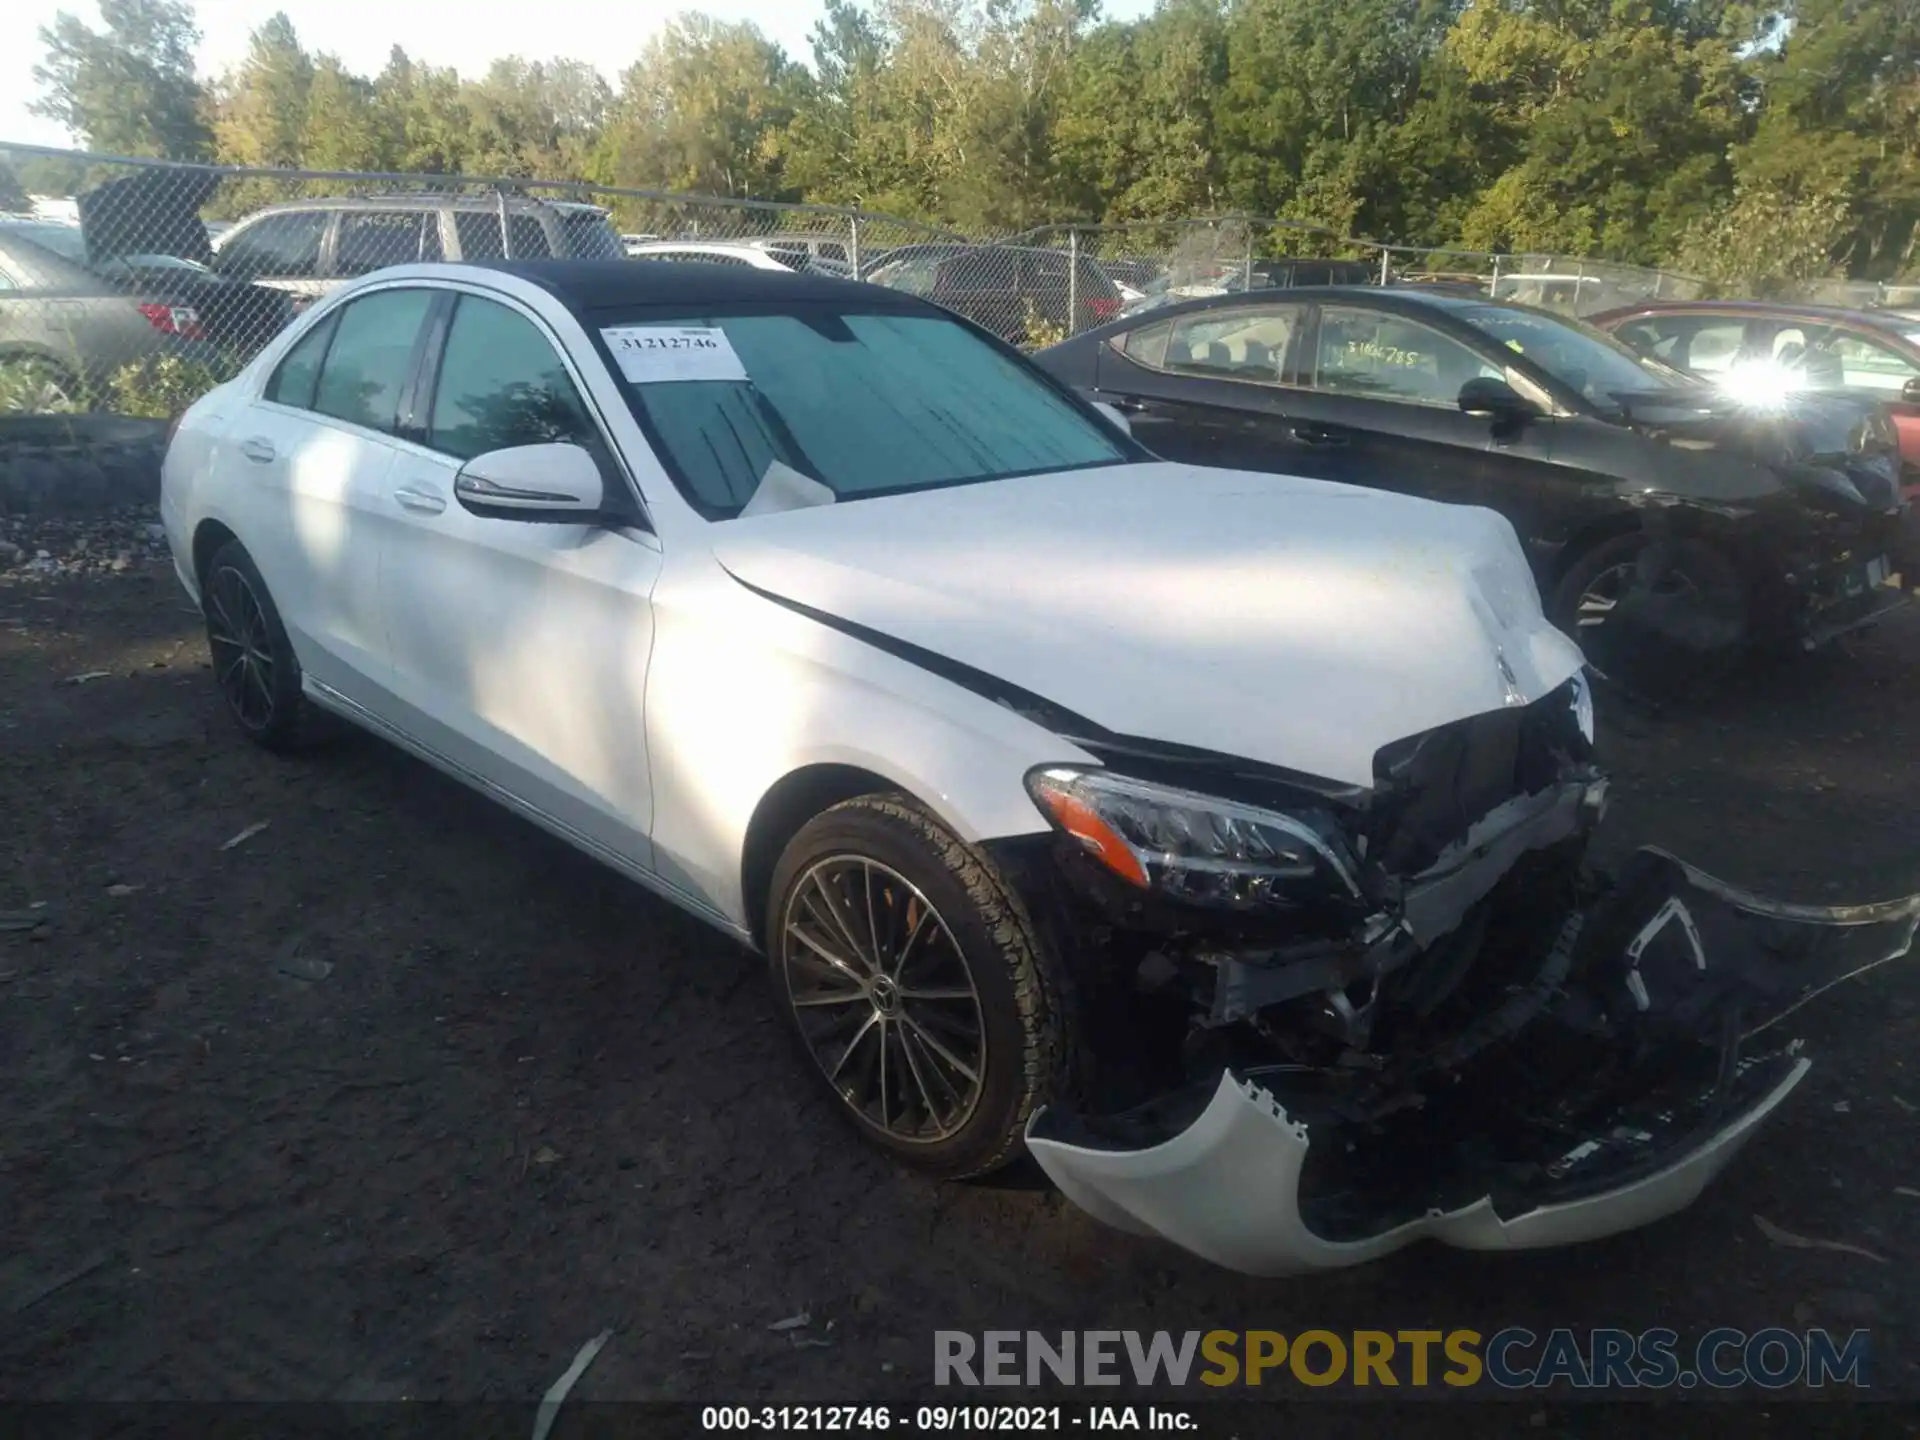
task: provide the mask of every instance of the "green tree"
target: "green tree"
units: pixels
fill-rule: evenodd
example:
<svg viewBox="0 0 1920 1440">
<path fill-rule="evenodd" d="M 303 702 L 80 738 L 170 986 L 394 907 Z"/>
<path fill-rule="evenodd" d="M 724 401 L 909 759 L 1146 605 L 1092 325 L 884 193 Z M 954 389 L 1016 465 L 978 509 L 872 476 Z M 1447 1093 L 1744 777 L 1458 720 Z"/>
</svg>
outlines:
<svg viewBox="0 0 1920 1440">
<path fill-rule="evenodd" d="M 307 115 L 315 68 L 286 13 L 278 11 L 250 35 L 247 57 L 213 86 L 215 111 L 213 134 L 216 157 L 225 165 L 290 167 L 301 165 L 307 136 Z"/>
<path fill-rule="evenodd" d="M 29 106 L 30 112 L 61 124 L 89 148 L 105 152 L 179 159 L 204 159 L 210 148 L 210 136 L 202 112 L 205 97 L 195 76 L 193 56 L 199 33 L 191 6 L 182 0 L 99 0 L 103 29 L 97 32 L 71 13 L 59 12 L 53 24 L 38 32 L 46 56 L 32 71 L 42 95 Z"/>
<path fill-rule="evenodd" d="M 599 178 L 621 184 L 763 199 L 789 198 L 783 172 L 784 137 L 793 119 L 800 78 L 786 54 L 750 24 L 726 24 L 697 13 L 670 20 L 648 43 L 639 61 L 625 71 L 598 154 Z"/>
</svg>

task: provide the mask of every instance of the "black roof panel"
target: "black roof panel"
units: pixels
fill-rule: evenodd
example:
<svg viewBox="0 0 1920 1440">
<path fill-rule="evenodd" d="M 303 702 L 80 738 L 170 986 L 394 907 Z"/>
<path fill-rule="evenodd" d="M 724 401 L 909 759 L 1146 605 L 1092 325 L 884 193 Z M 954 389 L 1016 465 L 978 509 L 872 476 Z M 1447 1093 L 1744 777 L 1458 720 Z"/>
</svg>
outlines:
<svg viewBox="0 0 1920 1440">
<path fill-rule="evenodd" d="M 865 283 L 791 271 L 709 263 L 623 259 L 589 260 L 488 260 L 465 263 L 521 278 L 548 290 L 575 312 L 634 306 L 760 303 L 855 303 L 864 309 L 897 308 L 944 314 L 909 296 Z"/>
</svg>

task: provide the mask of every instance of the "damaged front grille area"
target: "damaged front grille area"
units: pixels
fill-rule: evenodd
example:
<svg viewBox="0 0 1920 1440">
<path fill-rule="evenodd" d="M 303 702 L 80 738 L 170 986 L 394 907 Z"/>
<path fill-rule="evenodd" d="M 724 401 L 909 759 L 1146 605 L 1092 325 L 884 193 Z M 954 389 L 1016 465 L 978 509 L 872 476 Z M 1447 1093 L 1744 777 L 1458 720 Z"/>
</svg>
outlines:
<svg viewBox="0 0 1920 1440">
<path fill-rule="evenodd" d="M 1488 814 L 1516 797 L 1538 795 L 1592 760 L 1593 747 L 1580 722 L 1584 678 L 1577 676 L 1527 706 L 1476 715 L 1384 746 L 1375 759 L 1376 789 L 1363 826 L 1369 860 L 1392 875 L 1416 875 L 1426 870 Z"/>
</svg>

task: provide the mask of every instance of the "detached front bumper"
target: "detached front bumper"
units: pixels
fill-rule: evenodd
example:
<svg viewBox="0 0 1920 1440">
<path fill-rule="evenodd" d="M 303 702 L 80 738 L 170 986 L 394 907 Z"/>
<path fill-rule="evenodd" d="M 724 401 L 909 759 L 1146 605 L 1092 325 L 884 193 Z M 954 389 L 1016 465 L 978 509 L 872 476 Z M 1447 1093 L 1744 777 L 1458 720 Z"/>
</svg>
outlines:
<svg viewBox="0 0 1920 1440">
<path fill-rule="evenodd" d="M 1737 890 L 1658 851 L 1640 851 L 1613 889 L 1586 913 L 1573 913 L 1535 983 L 1554 998 L 1483 1058 L 1422 1098 L 1357 1120 L 1297 1067 L 1230 1068 L 1209 1083 L 1114 1117 L 1091 1117 L 1054 1106 L 1035 1115 L 1026 1133 L 1029 1150 L 1069 1199 L 1115 1228 L 1165 1239 L 1227 1268 L 1264 1276 L 1342 1268 L 1379 1257 L 1422 1238 L 1476 1250 L 1531 1249 L 1595 1239 L 1641 1226 L 1687 1206 L 1796 1087 L 1810 1066 L 1797 1041 L 1764 1049 L 1757 1042 L 1824 989 L 1909 953 L 1920 916 L 1920 897 L 1863 907 L 1795 907 Z"/>
</svg>

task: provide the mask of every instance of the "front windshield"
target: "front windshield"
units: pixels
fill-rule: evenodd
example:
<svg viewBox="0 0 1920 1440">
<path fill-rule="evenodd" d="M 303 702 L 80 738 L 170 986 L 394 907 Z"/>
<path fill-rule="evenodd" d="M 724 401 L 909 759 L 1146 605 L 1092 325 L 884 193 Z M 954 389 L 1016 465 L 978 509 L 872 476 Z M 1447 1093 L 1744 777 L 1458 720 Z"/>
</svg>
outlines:
<svg viewBox="0 0 1920 1440">
<path fill-rule="evenodd" d="M 1490 305 L 1462 305 L 1453 312 L 1471 326 L 1520 354 L 1594 404 L 1612 407 L 1618 396 L 1681 388 L 1688 383 L 1685 376 L 1660 362 L 1640 356 L 1612 337 L 1584 323 L 1521 308 Z"/>
<path fill-rule="evenodd" d="M 846 501 L 918 489 L 1123 463 L 1132 457 L 1120 438 L 1018 361 L 946 317 L 882 311 L 863 313 L 835 305 L 789 304 L 776 313 L 664 316 L 603 312 L 595 317 L 633 408 L 682 492 L 710 519 L 736 517 L 772 472 L 796 471 Z M 703 358 L 694 364 L 672 346 L 696 345 Z"/>
</svg>

